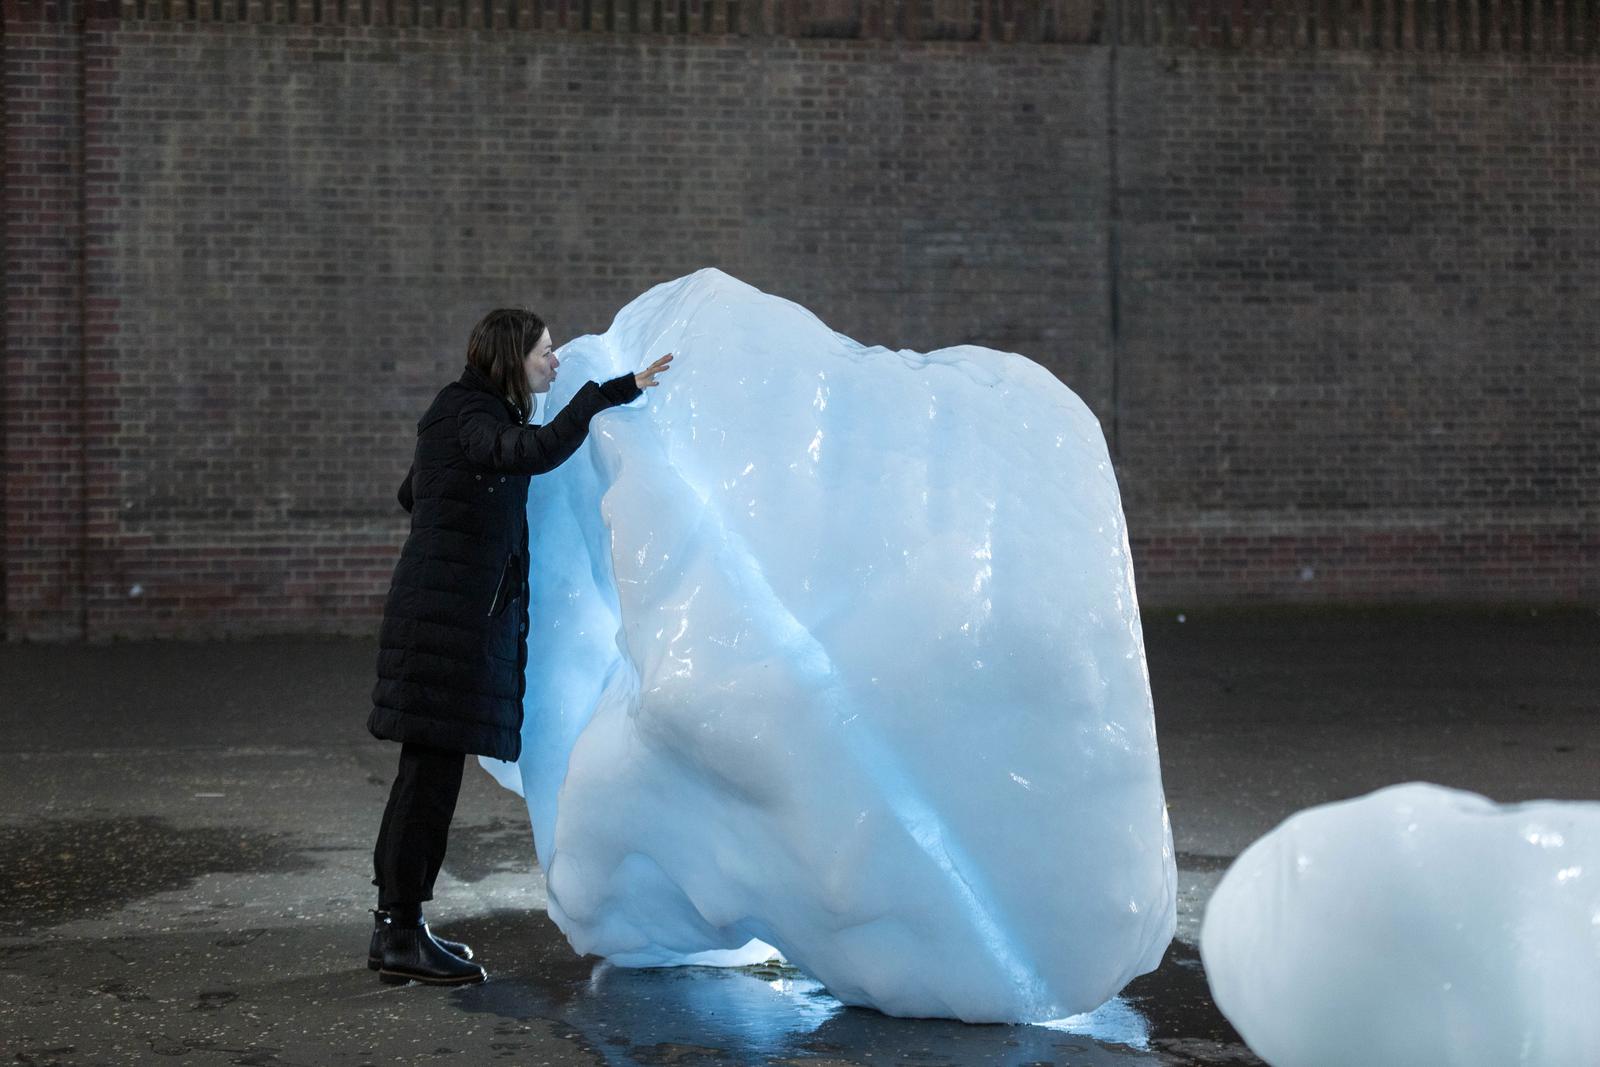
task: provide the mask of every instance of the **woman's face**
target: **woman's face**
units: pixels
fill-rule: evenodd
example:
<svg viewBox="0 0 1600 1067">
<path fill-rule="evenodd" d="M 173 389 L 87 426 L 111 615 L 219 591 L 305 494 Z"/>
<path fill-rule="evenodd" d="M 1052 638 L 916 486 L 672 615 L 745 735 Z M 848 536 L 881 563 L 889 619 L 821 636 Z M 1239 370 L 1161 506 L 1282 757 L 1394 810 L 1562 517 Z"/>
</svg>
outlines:
<svg viewBox="0 0 1600 1067">
<path fill-rule="evenodd" d="M 558 357 L 553 353 L 550 331 L 546 328 L 538 341 L 525 358 L 525 371 L 530 390 L 534 393 L 544 393 L 548 391 L 552 382 L 557 377 Z"/>
</svg>

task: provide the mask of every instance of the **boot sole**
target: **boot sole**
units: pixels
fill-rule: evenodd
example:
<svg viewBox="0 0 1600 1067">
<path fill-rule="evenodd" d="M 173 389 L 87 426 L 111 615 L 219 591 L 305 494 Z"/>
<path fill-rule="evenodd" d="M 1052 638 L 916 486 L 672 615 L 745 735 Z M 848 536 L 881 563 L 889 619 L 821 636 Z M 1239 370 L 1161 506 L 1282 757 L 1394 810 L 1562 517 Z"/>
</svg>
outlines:
<svg viewBox="0 0 1600 1067">
<path fill-rule="evenodd" d="M 452 978 L 421 975 L 379 968 L 379 978 L 384 984 L 397 985 L 412 981 L 436 985 L 451 985 L 476 983 L 486 981 L 487 974 L 483 973 Z"/>
<path fill-rule="evenodd" d="M 367 965 L 368 969 L 376 971 L 381 969 L 381 957 L 368 956 Z M 461 956 L 453 952 L 452 955 L 458 955 L 458 958 L 469 960 L 473 957 L 467 956 Z"/>
</svg>

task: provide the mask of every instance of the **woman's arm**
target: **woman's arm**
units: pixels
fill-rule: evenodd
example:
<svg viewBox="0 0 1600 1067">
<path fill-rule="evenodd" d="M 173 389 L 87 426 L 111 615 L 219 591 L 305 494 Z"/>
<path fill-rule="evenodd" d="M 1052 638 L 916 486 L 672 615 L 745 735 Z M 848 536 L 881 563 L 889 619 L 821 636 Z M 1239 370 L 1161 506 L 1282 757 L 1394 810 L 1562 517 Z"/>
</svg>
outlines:
<svg viewBox="0 0 1600 1067">
<path fill-rule="evenodd" d="M 472 463 L 500 472 L 537 475 L 554 469 L 572 455 L 586 438 L 590 420 L 599 411 L 634 398 L 641 392 L 631 373 L 599 385 L 592 381 L 586 382 L 559 413 L 546 426 L 508 424 L 495 399 L 479 392 L 465 401 L 458 415 L 458 443 Z"/>
<path fill-rule="evenodd" d="M 415 470 L 415 465 L 414 461 L 398 491 L 397 498 L 402 508 L 408 513 L 412 511 L 414 501 L 413 496 L 412 483 Z"/>
</svg>

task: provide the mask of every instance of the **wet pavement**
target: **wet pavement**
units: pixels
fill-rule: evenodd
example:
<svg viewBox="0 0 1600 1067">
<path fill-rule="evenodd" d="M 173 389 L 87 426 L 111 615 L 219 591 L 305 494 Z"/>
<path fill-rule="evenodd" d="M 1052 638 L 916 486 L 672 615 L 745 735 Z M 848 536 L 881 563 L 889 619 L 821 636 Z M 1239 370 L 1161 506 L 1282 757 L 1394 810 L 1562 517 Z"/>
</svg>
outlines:
<svg viewBox="0 0 1600 1067">
<path fill-rule="evenodd" d="M 471 987 L 382 986 L 364 963 L 371 921 L 371 847 L 399 749 L 364 733 L 375 647 L 371 640 L 324 637 L 67 646 L 0 645 L 0 741 L 8 770 L 0 779 L 0 1060 L 22 1064 L 292 1064 L 439 1063 L 618 1064 L 1259 1064 L 1210 1001 L 1195 944 L 1205 902 L 1234 855 L 1297 809 L 1414 779 L 1474 790 L 1501 801 L 1600 797 L 1600 613 L 1521 610 L 1501 613 L 1355 612 L 1147 612 L 1144 621 L 1164 776 L 1179 861 L 1179 931 L 1161 966 L 1092 1014 L 1049 1026 L 1004 1026 L 896 1018 L 840 1004 L 793 967 L 626 969 L 574 954 L 547 916 L 523 804 L 470 761 L 443 870 L 426 913 L 438 933 L 471 943 L 491 980 Z"/>
</svg>

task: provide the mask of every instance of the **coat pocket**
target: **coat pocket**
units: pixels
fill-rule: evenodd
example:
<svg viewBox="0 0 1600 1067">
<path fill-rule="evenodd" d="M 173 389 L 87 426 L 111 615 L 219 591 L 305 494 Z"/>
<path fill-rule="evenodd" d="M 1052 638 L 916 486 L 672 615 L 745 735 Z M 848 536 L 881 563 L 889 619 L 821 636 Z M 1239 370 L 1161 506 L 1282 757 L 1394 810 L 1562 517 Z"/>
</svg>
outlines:
<svg viewBox="0 0 1600 1067">
<path fill-rule="evenodd" d="M 513 553 L 507 557 L 489 607 L 488 616 L 493 617 L 503 612 L 512 599 L 512 590 L 518 586 L 513 570 L 517 562 L 517 555 Z"/>
</svg>

